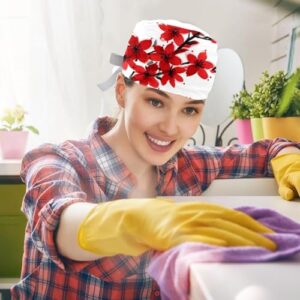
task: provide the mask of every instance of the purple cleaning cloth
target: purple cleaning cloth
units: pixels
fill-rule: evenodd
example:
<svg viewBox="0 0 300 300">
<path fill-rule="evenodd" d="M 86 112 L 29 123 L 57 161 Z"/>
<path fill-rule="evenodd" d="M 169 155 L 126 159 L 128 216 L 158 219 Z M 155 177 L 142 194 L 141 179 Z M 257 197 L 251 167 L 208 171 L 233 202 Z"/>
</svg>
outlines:
<svg viewBox="0 0 300 300">
<path fill-rule="evenodd" d="M 188 299 L 189 291 L 189 266 L 194 263 L 205 262 L 262 262 L 276 260 L 288 257 L 300 252 L 300 224 L 272 210 L 252 207 L 240 207 L 235 209 L 244 212 L 276 232 L 271 234 L 264 234 L 277 244 L 277 250 L 273 252 L 260 247 L 220 247 L 199 243 L 184 243 L 169 250 L 164 252 L 156 252 L 151 260 L 147 270 L 148 274 L 157 282 L 160 288 L 162 300 L 184 300 Z"/>
</svg>

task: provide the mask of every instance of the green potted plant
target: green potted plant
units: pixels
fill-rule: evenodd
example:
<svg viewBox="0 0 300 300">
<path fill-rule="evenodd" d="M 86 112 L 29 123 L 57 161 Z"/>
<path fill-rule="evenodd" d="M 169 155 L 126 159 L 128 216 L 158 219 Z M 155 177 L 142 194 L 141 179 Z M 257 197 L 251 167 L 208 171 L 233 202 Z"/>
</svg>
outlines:
<svg viewBox="0 0 300 300">
<path fill-rule="evenodd" d="M 21 105 L 16 105 L 13 107 L 4 109 L 2 116 L 0 118 L 0 146 L 3 159 L 20 159 L 24 154 L 27 142 L 28 136 L 28 130 L 35 134 L 39 134 L 39 131 L 35 127 L 25 124 L 25 118 L 26 112 Z"/>
<path fill-rule="evenodd" d="M 262 122 L 264 134 L 264 138 L 273 139 L 277 137 L 282 137 L 294 141 L 300 141 L 300 68 L 289 76 L 286 75 L 277 81 L 277 83 L 270 80 L 269 86 L 277 86 L 274 90 L 273 97 L 271 97 L 265 102 L 264 109 L 262 116 Z"/>
<path fill-rule="evenodd" d="M 231 111 L 231 115 L 232 117 L 235 121 L 239 142 L 245 144 L 251 143 L 253 142 L 252 135 L 250 119 L 251 96 L 246 89 L 242 89 L 241 91 L 233 96 L 233 101 L 231 106 L 230 107 Z"/>
<path fill-rule="evenodd" d="M 255 84 L 254 89 L 251 96 L 252 98 L 252 104 L 250 108 L 251 121 L 253 136 L 254 141 L 265 138 L 264 134 L 263 125 L 263 118 L 268 117 L 272 117 L 276 113 L 280 99 L 281 93 L 285 84 L 287 81 L 287 76 L 283 71 L 279 71 L 271 75 L 266 71 L 264 71 L 261 76 L 259 82 Z"/>
</svg>

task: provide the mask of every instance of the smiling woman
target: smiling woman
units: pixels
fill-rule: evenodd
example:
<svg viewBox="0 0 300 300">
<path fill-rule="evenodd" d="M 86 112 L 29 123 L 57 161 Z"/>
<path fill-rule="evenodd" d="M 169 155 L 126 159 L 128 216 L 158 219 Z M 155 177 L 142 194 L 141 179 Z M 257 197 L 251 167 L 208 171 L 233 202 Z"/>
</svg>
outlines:
<svg viewBox="0 0 300 300">
<path fill-rule="evenodd" d="M 153 165 L 161 165 L 165 163 L 180 149 L 195 132 L 200 122 L 201 114 L 204 104 L 204 100 L 191 100 L 185 96 L 171 93 L 134 83 L 128 88 L 125 83 L 123 75 L 119 74 L 117 80 L 115 88 L 117 101 L 122 110 L 120 117 L 114 127 L 107 133 L 102 138 L 113 148 L 123 160 L 131 161 L 129 169 L 134 173 L 139 173 L 139 177 L 146 170 Z"/>
<path fill-rule="evenodd" d="M 160 199 L 156 196 L 200 196 L 215 178 L 232 178 L 272 176 L 271 161 L 284 147 L 293 152 L 300 145 L 286 140 L 266 140 L 250 145 L 237 145 L 227 148 L 185 147 L 186 142 L 194 133 L 200 121 L 205 101 L 212 87 L 216 72 L 217 52 L 217 43 L 207 32 L 193 25 L 174 20 L 145 20 L 137 23 L 133 31 L 124 54 L 122 67 L 115 83 L 115 98 L 121 110 L 118 118 L 105 117 L 97 118 L 88 138 L 79 140 L 68 140 L 60 144 L 44 144 L 28 153 L 23 159 L 21 176 L 27 187 L 22 208 L 28 219 L 22 269 L 22 281 L 12 288 L 13 299 L 120 299 L 160 299 L 159 287 L 146 271 L 154 251 L 164 251 L 184 242 L 195 242 L 225 247 L 249 246 L 265 248 L 274 252 L 278 246 L 265 233 L 273 233 L 270 229 L 246 214 L 219 205 L 197 202 L 176 203 L 169 199 Z M 298 191 L 297 181 L 289 182 L 285 164 L 289 164 L 293 172 L 293 177 L 297 178 L 298 162 L 296 154 L 288 159 L 276 159 L 276 175 L 282 186 L 293 184 Z M 298 195 L 289 193 L 292 198 Z"/>
</svg>

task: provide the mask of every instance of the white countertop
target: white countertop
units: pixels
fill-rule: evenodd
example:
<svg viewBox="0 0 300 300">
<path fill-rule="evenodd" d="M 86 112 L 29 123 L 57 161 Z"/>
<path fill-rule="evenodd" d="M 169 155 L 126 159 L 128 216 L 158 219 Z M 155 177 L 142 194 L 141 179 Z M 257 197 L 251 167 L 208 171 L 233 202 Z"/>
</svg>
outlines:
<svg viewBox="0 0 300 300">
<path fill-rule="evenodd" d="M 21 160 L 6 160 L 0 159 L 0 176 L 17 176 L 20 174 L 21 166 Z"/>
<path fill-rule="evenodd" d="M 299 283 L 300 269 L 300 254 L 292 260 L 270 263 L 255 263 L 251 264 L 225 263 L 205 263 L 192 265 L 190 270 L 191 288 L 190 300 L 272 300 L 300 300 L 300 287 Z"/>
<path fill-rule="evenodd" d="M 0 291 L 1 289 L 6 290 L 10 289 L 13 285 L 17 284 L 20 280 L 20 278 L 0 278 Z M 0 292 L 0 300 L 1 300 L 1 290 Z"/>
<path fill-rule="evenodd" d="M 300 286 L 299 282 L 300 274 L 300 254 L 289 259 L 265 263 L 202 263 L 192 264 L 190 270 L 190 281 L 191 285 L 190 294 L 190 300 L 284 300 L 282 299 L 296 300 L 300 300 Z M 198 200 L 218 203 L 230 207 L 245 206 L 243 205 L 270 208 L 296 221 L 300 222 L 300 200 L 290 202 L 283 200 L 278 196 L 203 196 L 201 197 L 180 197 L 177 201 L 189 201 Z"/>
<path fill-rule="evenodd" d="M 184 197 L 171 197 L 179 201 L 204 201 L 216 203 L 220 204 L 224 206 L 232 208 L 242 206 L 253 206 L 261 208 L 269 208 L 274 210 L 296 221 L 300 222 L 300 199 L 292 201 L 288 201 L 284 200 L 279 196 L 253 196 L 249 195 L 237 196 L 229 195 L 231 196 L 206 196 Z M 237 182 L 241 179 L 237 179 L 236 182 Z"/>
</svg>

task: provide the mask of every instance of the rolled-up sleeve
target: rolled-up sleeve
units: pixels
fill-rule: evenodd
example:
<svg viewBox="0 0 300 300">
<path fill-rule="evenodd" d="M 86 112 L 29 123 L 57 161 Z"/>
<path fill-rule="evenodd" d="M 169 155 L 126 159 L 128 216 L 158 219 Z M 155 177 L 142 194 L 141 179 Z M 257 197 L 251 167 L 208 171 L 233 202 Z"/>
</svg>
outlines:
<svg viewBox="0 0 300 300">
<path fill-rule="evenodd" d="M 237 144 L 226 147 L 212 147 L 206 146 L 185 148 L 180 154 L 178 158 L 178 167 L 180 171 L 177 176 L 178 183 L 177 189 L 192 195 L 200 194 L 207 189 L 213 180 L 218 179 L 268 177 L 273 177 L 272 168 L 270 162 L 281 150 L 287 147 L 295 147 L 300 149 L 300 143 L 293 142 L 280 138 L 272 140 L 262 140 L 249 145 Z"/>
<path fill-rule="evenodd" d="M 28 153 L 23 159 L 22 164 L 21 178 L 26 184 L 26 191 L 22 205 L 22 210 L 27 217 L 30 228 L 32 240 L 36 248 L 53 261 L 62 269 L 64 265 L 57 250 L 55 242 L 55 231 L 59 223 L 61 212 L 68 206 L 76 202 L 81 202 L 86 201 L 86 193 L 82 191 L 79 177 L 71 162 L 62 150 L 52 144 L 47 144 Z"/>
<path fill-rule="evenodd" d="M 217 178 L 230 178 L 253 177 L 272 177 L 273 174 L 270 162 L 281 150 L 287 147 L 296 147 L 300 149 L 300 143 L 293 142 L 280 138 L 272 140 L 263 140 L 247 145 L 233 145 L 219 150 L 218 157 L 220 169 Z"/>
</svg>

